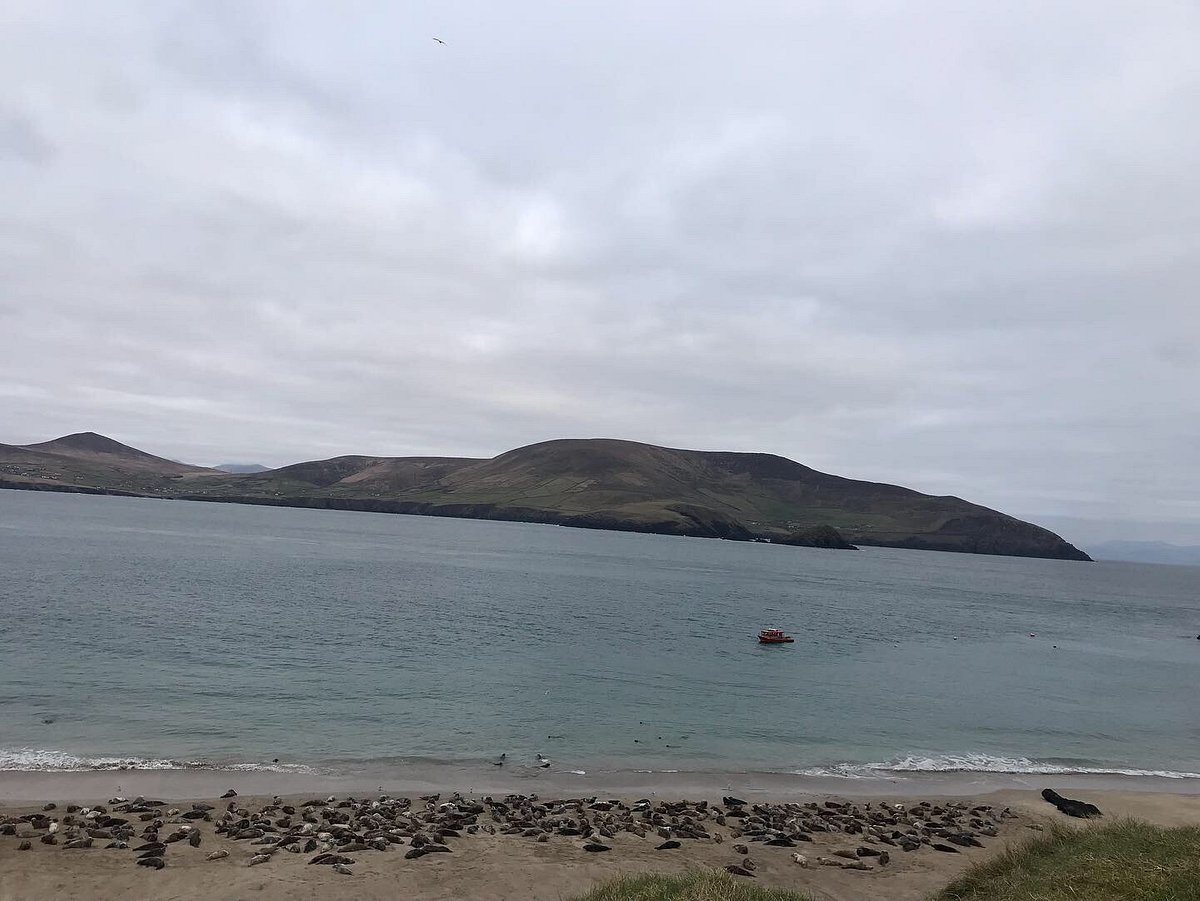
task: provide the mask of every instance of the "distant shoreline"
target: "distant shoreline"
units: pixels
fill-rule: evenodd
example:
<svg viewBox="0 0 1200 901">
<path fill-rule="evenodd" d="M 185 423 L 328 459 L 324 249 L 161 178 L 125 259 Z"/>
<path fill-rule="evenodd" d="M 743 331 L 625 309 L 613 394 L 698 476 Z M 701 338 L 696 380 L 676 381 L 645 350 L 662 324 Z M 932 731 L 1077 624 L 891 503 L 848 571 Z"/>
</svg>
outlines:
<svg viewBox="0 0 1200 901">
<path fill-rule="evenodd" d="M 841 549 L 783 541 L 776 535 L 756 532 L 717 534 L 705 529 L 688 530 L 659 528 L 653 523 L 605 519 L 601 521 L 530 508 L 473 504 L 435 504 L 423 502 L 357 498 L 307 497 L 267 497 L 145 494 L 96 487 L 23 482 L 0 478 L 0 490 L 11 490 L 135 498 L 154 500 L 230 504 L 235 505 L 415 516 L 548 525 L 588 530 L 661 535 L 669 537 L 712 538 L 750 543 L 768 543 L 791 547 L 811 547 L 822 550 Z M 859 537 L 846 548 L 872 547 L 952 553 L 964 556 L 1007 557 L 1018 559 L 1041 559 L 1071 562 L 1095 562 L 1070 558 L 971 550 L 955 547 L 927 545 L 918 540 L 892 543 L 877 542 Z"/>
</svg>

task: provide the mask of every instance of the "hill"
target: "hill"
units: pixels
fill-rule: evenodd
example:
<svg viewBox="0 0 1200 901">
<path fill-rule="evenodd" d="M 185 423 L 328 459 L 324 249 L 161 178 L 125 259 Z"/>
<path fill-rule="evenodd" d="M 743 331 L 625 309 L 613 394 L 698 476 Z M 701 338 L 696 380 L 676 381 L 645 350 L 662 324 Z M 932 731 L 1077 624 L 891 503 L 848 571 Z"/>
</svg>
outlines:
<svg viewBox="0 0 1200 901">
<path fill-rule="evenodd" d="M 202 467 L 192 466 L 152 455 L 93 432 L 82 432 L 37 444 L 29 445 L 24 449 L 35 452 L 94 462 L 101 465 L 138 469 L 169 474 L 182 474 L 207 470 Z"/>
<path fill-rule="evenodd" d="M 83 432 L 36 444 L 21 446 L 0 444 L 0 487 L 76 491 L 87 490 L 104 493 L 120 493 L 140 495 L 170 495 L 178 483 L 187 478 L 215 472 L 207 468 L 192 466 L 152 455 L 93 432 Z"/>
<path fill-rule="evenodd" d="M 261 464 L 225 463 L 218 464 L 213 468 L 223 472 L 236 474 L 253 473 L 259 473 L 268 471 L 271 468 Z"/>
<path fill-rule="evenodd" d="M 779 540 L 828 526 L 854 544 L 1081 560 L 1089 557 L 1048 530 L 955 497 L 935 497 L 898 486 L 841 478 L 771 454 L 682 450 L 613 439 L 569 439 L 549 441 L 509 451 L 491 459 L 462 458 L 347 456 L 295 464 L 260 473 L 234 474 L 175 464 L 97 436 L 70 438 L 22 448 L 0 446 L 0 479 L 13 474 L 5 452 L 43 455 L 22 461 L 24 479 L 53 480 L 61 490 L 109 489 L 198 500 L 512 520 L 690 536 Z M 184 469 L 166 473 L 149 490 L 137 491 L 138 473 L 166 465 Z"/>
</svg>

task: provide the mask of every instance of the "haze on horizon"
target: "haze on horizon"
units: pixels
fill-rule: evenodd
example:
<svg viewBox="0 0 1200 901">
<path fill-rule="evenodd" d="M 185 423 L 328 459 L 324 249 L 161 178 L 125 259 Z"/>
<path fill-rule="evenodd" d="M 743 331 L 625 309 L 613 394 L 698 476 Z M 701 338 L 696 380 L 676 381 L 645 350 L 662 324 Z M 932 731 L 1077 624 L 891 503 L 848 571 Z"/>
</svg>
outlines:
<svg viewBox="0 0 1200 901">
<path fill-rule="evenodd" d="M 175 460 L 280 464 L 347 453 L 487 456 L 544 438 L 610 436 L 686 448 L 775 452 L 825 471 L 962 496 L 1085 540 L 1125 537 L 1200 543 L 1200 302 L 1200 8 L 1191 2 L 1011 4 L 754 1 L 733 5 L 615 0 L 588 8 L 530 0 L 515 3 L 115 2 L 101 6 L 17 0 L 0 13 L 7 52 L 0 58 L 0 443 L 28 443 L 89 429 Z"/>
</svg>

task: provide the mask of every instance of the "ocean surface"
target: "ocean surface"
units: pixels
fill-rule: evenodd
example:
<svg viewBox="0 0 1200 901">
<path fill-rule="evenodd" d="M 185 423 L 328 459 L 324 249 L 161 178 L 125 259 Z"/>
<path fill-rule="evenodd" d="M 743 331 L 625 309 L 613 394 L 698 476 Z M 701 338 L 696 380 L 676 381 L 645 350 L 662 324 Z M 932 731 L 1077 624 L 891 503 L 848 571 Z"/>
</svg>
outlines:
<svg viewBox="0 0 1200 901">
<path fill-rule="evenodd" d="M 926 771 L 1154 773 L 1177 777 L 1200 774 L 1200 568 L 1116 563 L 1091 564 L 880 549 L 846 552 L 490 522 L 0 490 L 0 770 L 211 767 L 330 773 L 386 773 L 438 762 L 482 769 L 505 752 L 505 773 L 538 772 L 539 753 L 559 772 L 790 773 L 854 777 Z M 758 628 L 778 625 L 796 636 L 794 645 L 757 645 Z"/>
</svg>

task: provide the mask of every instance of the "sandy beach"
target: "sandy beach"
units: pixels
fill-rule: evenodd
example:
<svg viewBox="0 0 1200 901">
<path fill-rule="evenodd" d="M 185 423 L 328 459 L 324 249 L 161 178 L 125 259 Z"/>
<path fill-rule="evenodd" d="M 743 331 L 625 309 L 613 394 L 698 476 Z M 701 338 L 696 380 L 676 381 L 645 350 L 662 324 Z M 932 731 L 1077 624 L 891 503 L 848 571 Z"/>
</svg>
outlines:
<svg viewBox="0 0 1200 901">
<path fill-rule="evenodd" d="M 451 852 L 408 859 L 409 843 L 352 852 L 351 876 L 308 862 L 317 853 L 276 853 L 260 865 L 247 865 L 265 846 L 215 831 L 228 807 L 255 816 L 265 805 L 273 818 L 285 807 L 302 817 L 306 800 L 326 801 L 329 785 L 309 785 L 273 801 L 270 793 L 221 799 L 226 788 L 257 790 L 256 781 L 274 781 L 276 788 L 300 775 L 266 774 L 128 772 L 124 773 L 9 773 L 0 778 L 0 822 L 14 822 L 25 835 L 0 835 L 0 900 L 98 898 L 132 901 L 169 899 L 258 898 L 267 901 L 351 895 L 360 898 L 562 899 L 587 890 L 598 881 L 628 872 L 681 872 L 690 868 L 741 865 L 750 856 L 758 884 L 801 890 L 828 901 L 921 900 L 967 867 L 1035 834 L 1039 826 L 1064 818 L 1032 788 L 1009 788 L 968 794 L 958 791 L 897 796 L 880 785 L 852 786 L 854 793 L 814 791 L 810 786 L 773 794 L 743 792 L 747 811 L 785 804 L 814 818 L 846 821 L 846 811 L 865 817 L 902 808 L 910 820 L 952 814 L 965 824 L 978 814 L 997 827 L 994 836 L 980 834 L 982 847 L 964 846 L 942 853 L 927 844 L 910 853 L 862 834 L 816 831 L 794 847 L 774 847 L 750 840 L 747 854 L 735 849 L 744 821 L 728 817 L 720 789 L 700 793 L 656 792 L 652 803 L 707 800 L 700 816 L 709 838 L 681 838 L 678 848 L 656 850 L 663 839 L 652 828 L 644 837 L 623 830 L 601 840 L 609 850 L 590 854 L 584 837 L 552 834 L 540 840 L 521 834 L 503 834 L 504 824 L 489 804 L 475 822 L 496 829 L 444 839 Z M 201 834 L 197 848 L 182 840 L 168 846 L 163 870 L 134 865 L 147 822 L 132 813 L 123 816 L 137 832 L 126 849 L 105 849 L 103 838 L 84 850 L 46 844 L 23 817 L 35 814 L 62 821 L 70 804 L 102 803 L 113 817 L 113 805 L 94 793 L 117 777 L 131 789 L 124 796 L 166 801 L 144 817 L 163 821 L 159 834 L 194 827 Z M 1166 825 L 1200 822 L 1200 796 L 1193 785 L 1156 786 L 1184 791 L 1145 790 L 1145 786 L 1072 788 L 1069 780 L 1045 779 L 1041 782 L 1097 804 L 1108 818 L 1131 816 Z M 865 846 L 889 852 L 890 860 L 881 867 L 877 856 L 863 858 L 867 871 L 818 864 L 817 859 Z M 614 798 L 603 792 L 550 794 L 551 780 L 532 788 L 546 806 L 568 798 L 587 798 L 576 808 L 601 822 L 607 814 L 590 809 L 591 798 Z M 411 802 L 388 802 L 431 819 L 442 811 L 452 793 L 441 791 L 438 803 L 390 791 L 388 798 L 411 797 Z M 210 820 L 183 818 L 196 802 L 211 805 Z M 363 811 L 378 794 L 353 793 Z M 651 792 L 621 795 L 624 805 L 634 805 Z M 475 804 L 485 796 L 463 793 L 462 805 Z M 809 861 L 805 868 L 792 858 L 798 852 Z M 223 850 L 229 855 L 210 861 L 209 854 Z"/>
</svg>

